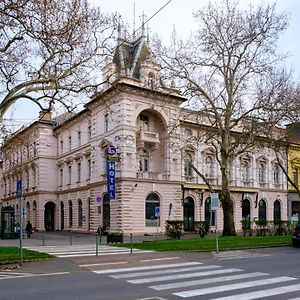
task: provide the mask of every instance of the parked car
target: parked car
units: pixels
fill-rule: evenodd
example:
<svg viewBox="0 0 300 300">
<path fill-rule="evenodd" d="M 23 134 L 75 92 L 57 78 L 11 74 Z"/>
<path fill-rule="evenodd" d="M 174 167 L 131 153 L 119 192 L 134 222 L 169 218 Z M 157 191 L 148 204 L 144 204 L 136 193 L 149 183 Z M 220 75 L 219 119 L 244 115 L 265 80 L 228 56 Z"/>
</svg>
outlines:
<svg viewBox="0 0 300 300">
<path fill-rule="evenodd" d="M 293 246 L 297 247 L 300 246 L 300 223 L 297 223 L 292 233 L 292 240 Z"/>
</svg>

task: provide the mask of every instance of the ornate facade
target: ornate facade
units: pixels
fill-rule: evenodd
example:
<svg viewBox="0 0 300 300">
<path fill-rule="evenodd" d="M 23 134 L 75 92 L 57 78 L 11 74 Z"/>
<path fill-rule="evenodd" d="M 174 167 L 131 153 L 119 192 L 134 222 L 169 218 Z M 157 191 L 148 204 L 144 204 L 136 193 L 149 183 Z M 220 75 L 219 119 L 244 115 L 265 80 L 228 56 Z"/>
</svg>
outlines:
<svg viewBox="0 0 300 300">
<path fill-rule="evenodd" d="M 185 230 L 193 230 L 193 221 L 206 220 L 211 218 L 209 213 L 210 193 L 203 181 L 188 164 L 190 160 L 204 174 L 217 192 L 220 188 L 220 171 L 217 164 L 215 150 L 211 145 L 207 145 L 201 138 L 205 133 L 206 127 L 198 123 L 192 115 L 186 118 L 186 111 L 179 107 L 186 100 L 174 89 L 163 86 L 159 70 L 143 36 L 132 43 L 123 41 L 117 49 L 113 60 L 107 64 L 103 70 L 103 76 L 107 82 L 103 91 L 95 94 L 90 102 L 86 104 L 84 110 L 64 121 L 44 118 L 21 130 L 6 141 L 2 149 L 4 159 L 3 163 L 2 194 L 3 205 L 10 204 L 18 208 L 18 201 L 16 197 L 16 179 L 23 179 L 26 212 L 26 216 L 37 230 L 75 230 L 85 232 L 95 232 L 99 224 L 106 224 L 111 231 L 122 231 L 126 234 L 149 234 L 164 231 L 165 220 L 184 220 Z M 232 161 L 230 172 L 231 187 L 234 204 L 236 230 L 241 230 L 241 220 L 287 220 L 287 183 L 276 162 L 276 157 L 272 150 L 264 147 L 258 147 Z M 107 148 L 111 144 L 117 149 L 115 161 L 116 181 L 116 197 L 110 200 L 107 195 Z M 210 221 L 214 227 L 218 222 L 218 229 L 222 231 L 223 217 L 220 207 Z M 160 212 L 160 219 L 155 213 L 158 207 Z"/>
</svg>

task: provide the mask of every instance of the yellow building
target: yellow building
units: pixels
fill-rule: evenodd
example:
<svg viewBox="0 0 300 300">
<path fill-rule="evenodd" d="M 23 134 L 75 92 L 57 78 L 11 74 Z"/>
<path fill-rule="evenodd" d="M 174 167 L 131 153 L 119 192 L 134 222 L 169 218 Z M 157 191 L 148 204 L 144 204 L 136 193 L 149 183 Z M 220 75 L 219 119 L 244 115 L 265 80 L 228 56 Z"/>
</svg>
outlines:
<svg viewBox="0 0 300 300">
<path fill-rule="evenodd" d="M 293 185 L 293 184 L 297 186 L 300 191 L 299 171 L 300 173 L 300 131 L 298 126 L 291 126 L 289 129 L 290 133 L 289 136 L 290 144 L 288 148 L 288 174 L 293 183 L 288 182 L 288 209 L 289 217 L 293 221 L 300 221 L 300 196 L 299 192 Z"/>
</svg>

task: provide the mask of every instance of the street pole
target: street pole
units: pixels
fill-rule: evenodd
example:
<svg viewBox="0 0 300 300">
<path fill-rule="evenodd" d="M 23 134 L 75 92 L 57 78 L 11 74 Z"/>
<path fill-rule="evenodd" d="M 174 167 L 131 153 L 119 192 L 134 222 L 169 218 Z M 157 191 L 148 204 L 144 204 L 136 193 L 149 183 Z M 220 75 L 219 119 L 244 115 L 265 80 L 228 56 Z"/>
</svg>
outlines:
<svg viewBox="0 0 300 300">
<path fill-rule="evenodd" d="M 23 238 L 23 205 L 22 196 L 19 197 L 20 205 L 19 204 L 20 208 L 20 238 L 19 242 L 20 252 L 20 266 L 24 265 L 23 264 L 23 248 L 22 244 Z"/>
</svg>

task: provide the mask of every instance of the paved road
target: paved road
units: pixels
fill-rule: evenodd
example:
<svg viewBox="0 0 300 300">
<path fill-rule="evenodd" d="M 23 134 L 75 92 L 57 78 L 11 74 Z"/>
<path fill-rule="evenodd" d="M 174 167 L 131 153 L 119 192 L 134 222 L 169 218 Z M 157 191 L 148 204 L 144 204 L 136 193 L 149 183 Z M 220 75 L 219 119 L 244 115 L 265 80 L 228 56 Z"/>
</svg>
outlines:
<svg viewBox="0 0 300 300">
<path fill-rule="evenodd" d="M 67 236 L 65 236 L 65 245 L 56 241 L 55 245 L 42 246 L 32 240 L 29 247 L 39 249 L 46 249 L 60 257 L 50 261 L 37 262 L 24 264 L 21 269 L 6 270 L 0 273 L 1 300 L 22 299 L 22 300 L 53 299 L 74 300 L 78 299 L 91 300 L 97 299 L 110 300 L 138 300 L 143 299 L 152 300 L 194 299 L 235 300 L 252 299 L 293 300 L 300 299 L 300 250 L 292 247 L 284 247 L 265 249 L 229 251 L 217 253 L 189 253 L 179 252 L 175 253 L 147 252 L 134 251 L 131 255 L 128 249 L 120 249 L 103 245 L 99 249 L 98 257 L 92 253 L 94 244 L 87 239 L 72 245 L 66 245 Z"/>
</svg>

